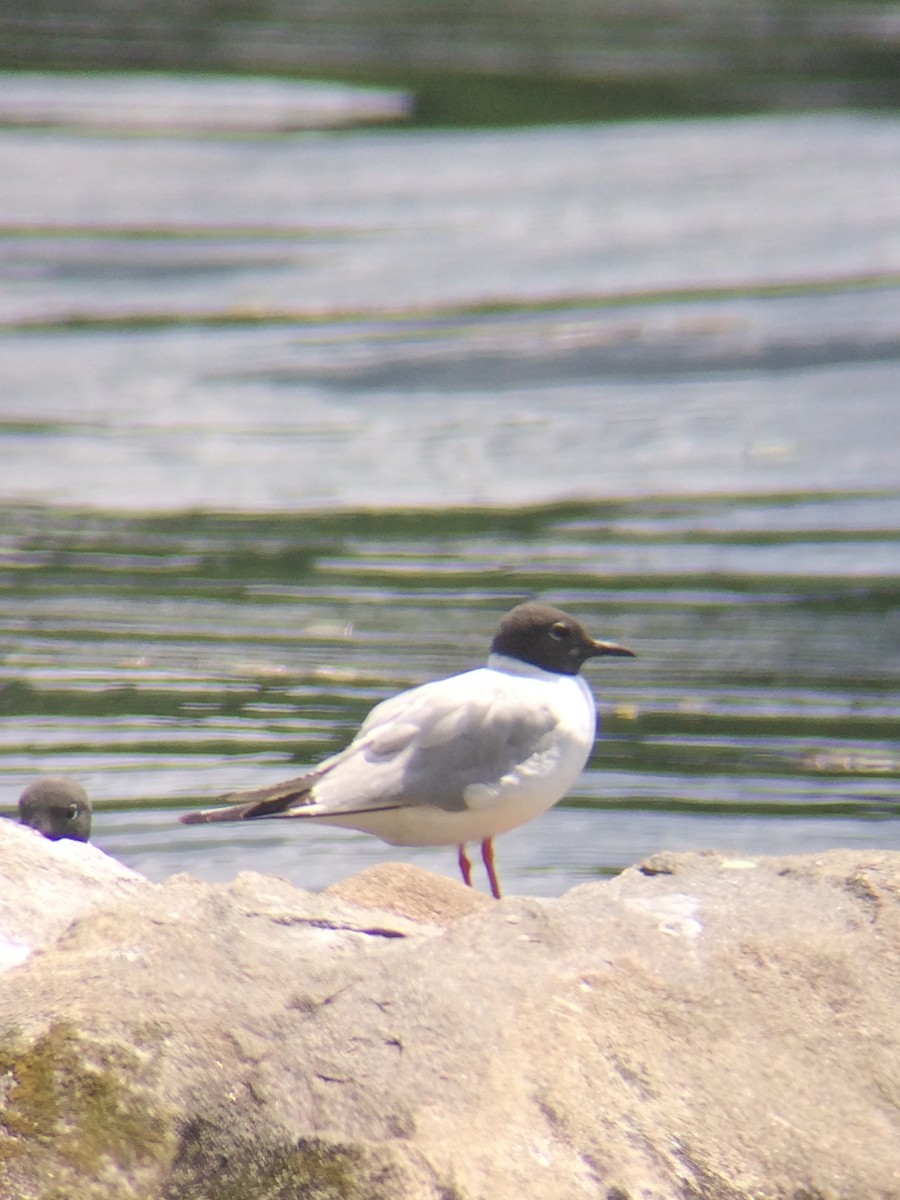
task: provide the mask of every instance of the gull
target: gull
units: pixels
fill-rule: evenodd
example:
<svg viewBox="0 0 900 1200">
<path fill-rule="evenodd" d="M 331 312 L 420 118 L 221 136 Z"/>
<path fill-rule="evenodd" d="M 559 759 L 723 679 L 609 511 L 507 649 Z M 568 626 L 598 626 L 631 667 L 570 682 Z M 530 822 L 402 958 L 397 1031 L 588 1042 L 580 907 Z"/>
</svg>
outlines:
<svg viewBox="0 0 900 1200">
<path fill-rule="evenodd" d="M 583 770 L 595 740 L 597 707 L 580 669 L 589 659 L 604 656 L 634 656 L 632 651 L 616 643 L 593 640 L 575 617 L 545 603 L 527 602 L 502 617 L 485 666 L 409 689 L 374 706 L 348 746 L 298 777 L 271 786 L 221 796 L 226 806 L 183 814 L 185 824 L 272 818 L 305 820 L 364 831 L 396 846 L 456 845 L 463 882 L 472 887 L 472 866 L 465 843 L 479 840 L 492 895 L 499 900 L 501 891 L 494 860 L 493 838 L 539 816 L 561 800 Z"/>
<path fill-rule="evenodd" d="M 22 793 L 19 800 L 20 823 L 35 829 L 51 840 L 67 839 L 84 842 L 89 840 L 91 830 L 92 806 L 85 790 L 80 784 L 64 776 L 44 776 L 32 782 Z"/>
</svg>

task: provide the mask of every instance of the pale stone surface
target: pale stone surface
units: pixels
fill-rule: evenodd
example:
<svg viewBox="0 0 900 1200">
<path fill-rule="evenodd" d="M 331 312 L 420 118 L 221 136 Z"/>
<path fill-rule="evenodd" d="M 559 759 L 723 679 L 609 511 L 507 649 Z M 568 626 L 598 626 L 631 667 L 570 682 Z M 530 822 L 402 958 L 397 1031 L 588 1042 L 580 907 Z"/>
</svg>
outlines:
<svg viewBox="0 0 900 1200">
<path fill-rule="evenodd" d="M 129 889 L 111 874 L 108 907 L 87 906 L 53 943 L 3 975 L 0 989 L 0 1194 L 3 1199 L 272 1200 L 575 1200 L 791 1198 L 851 1200 L 900 1196 L 900 854 L 838 852 L 784 859 L 735 859 L 713 854 L 661 855 L 609 882 L 586 884 L 555 900 L 513 897 L 456 915 L 472 898 L 452 881 L 437 880 L 427 904 L 427 877 L 400 867 L 339 885 L 339 895 L 311 895 L 271 877 L 242 873 L 231 885 L 209 885 L 185 876 Z M 2 829 L 0 847 L 5 872 L 19 850 Z M 15 910 L 17 898 L 4 888 L 0 909 Z M 73 891 L 84 887 L 81 864 L 73 870 Z"/>
<path fill-rule="evenodd" d="M 144 877 L 128 869 L 95 847 L 68 839 L 49 841 L 33 829 L 0 818 L 0 971 L 21 962 L 35 950 L 52 943 L 78 915 L 95 904 L 107 905 L 137 889 L 153 887 Z"/>
<path fill-rule="evenodd" d="M 446 925 L 460 917 L 492 905 L 492 898 L 484 892 L 463 886 L 448 877 L 438 876 L 412 864 L 397 863 L 374 865 L 351 877 L 325 889 L 324 894 L 334 896 L 361 907 L 381 909 L 409 917 L 411 920 Z"/>
</svg>

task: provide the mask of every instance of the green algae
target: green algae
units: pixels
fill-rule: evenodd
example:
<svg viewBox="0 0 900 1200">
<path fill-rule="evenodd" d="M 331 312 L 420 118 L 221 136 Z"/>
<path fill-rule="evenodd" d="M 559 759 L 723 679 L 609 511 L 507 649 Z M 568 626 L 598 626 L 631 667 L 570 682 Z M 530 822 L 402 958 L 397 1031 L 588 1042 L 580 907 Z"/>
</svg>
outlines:
<svg viewBox="0 0 900 1200">
<path fill-rule="evenodd" d="M 387 1200 L 397 1193 L 397 1165 L 368 1149 L 312 1137 L 294 1141 L 266 1125 L 256 1137 L 235 1130 L 232 1112 L 213 1120 L 200 1117 L 180 1122 L 136 1082 L 147 1071 L 141 1054 L 128 1047 L 82 1036 L 72 1025 L 60 1021 L 23 1048 L 9 1040 L 0 1047 L 0 1197 L 25 1200 L 163 1200 Z"/>
<path fill-rule="evenodd" d="M 83 1037 L 67 1023 L 56 1023 L 24 1049 L 0 1048 L 0 1094 L 4 1100 L 0 1115 L 0 1195 L 37 1195 L 47 1199 L 71 1194 L 71 1183 L 77 1179 L 95 1180 L 112 1172 L 130 1175 L 142 1168 L 163 1166 L 171 1157 L 175 1143 L 166 1118 L 148 1103 L 146 1094 L 130 1082 L 141 1066 L 138 1056 L 124 1047 L 107 1045 Z M 25 1189 L 36 1182 L 41 1190 L 28 1193 Z M 4 1179 L 19 1190 L 3 1190 Z"/>
<path fill-rule="evenodd" d="M 223 1123 L 199 1119 L 188 1122 L 181 1131 L 181 1145 L 161 1200 L 387 1200 L 399 1193 L 392 1169 L 376 1163 L 364 1149 L 315 1137 L 304 1138 L 299 1141 L 239 1138 Z"/>
</svg>

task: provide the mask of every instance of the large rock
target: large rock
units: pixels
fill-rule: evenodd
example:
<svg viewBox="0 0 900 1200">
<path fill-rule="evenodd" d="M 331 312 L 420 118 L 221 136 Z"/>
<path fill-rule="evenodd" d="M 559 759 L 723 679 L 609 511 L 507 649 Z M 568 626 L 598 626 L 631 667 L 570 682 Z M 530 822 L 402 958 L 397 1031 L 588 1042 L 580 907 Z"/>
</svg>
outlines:
<svg viewBox="0 0 900 1200">
<path fill-rule="evenodd" d="M 110 873 L 107 906 L 84 896 L 83 862 L 71 867 L 74 921 L 0 976 L 0 1196 L 7 1200 L 518 1200 L 784 1197 L 847 1200 L 900 1196 L 900 854 L 837 852 L 789 859 L 731 859 L 715 854 L 659 856 L 609 882 L 583 885 L 556 901 L 515 897 L 489 904 L 454 884 L 406 867 L 369 873 L 327 895 L 310 895 L 274 878 L 242 873 L 231 885 L 209 885 L 181 875 L 160 886 Z M 14 872 L 24 832 L 4 823 L 0 836 L 4 875 Z M 3 886 L 0 927 L 16 920 L 17 889 Z"/>
<path fill-rule="evenodd" d="M 139 889 L 152 886 L 144 877 L 126 868 L 95 847 L 68 839 L 49 841 L 34 829 L 0 819 L 0 971 L 23 962 L 36 950 L 53 943 L 69 926 L 74 918 L 92 907 L 110 905 Z"/>
</svg>

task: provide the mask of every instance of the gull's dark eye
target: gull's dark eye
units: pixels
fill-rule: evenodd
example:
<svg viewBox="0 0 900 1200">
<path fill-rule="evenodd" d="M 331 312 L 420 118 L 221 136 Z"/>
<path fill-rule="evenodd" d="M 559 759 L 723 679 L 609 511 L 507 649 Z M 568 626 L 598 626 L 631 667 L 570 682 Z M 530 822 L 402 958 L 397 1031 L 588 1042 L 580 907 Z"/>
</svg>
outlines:
<svg viewBox="0 0 900 1200">
<path fill-rule="evenodd" d="M 66 814 L 67 820 L 71 821 L 75 820 L 78 814 L 78 810 L 77 805 L 71 804 L 68 808 Z"/>
<path fill-rule="evenodd" d="M 549 636 L 554 640 L 561 642 L 567 640 L 571 632 L 568 626 L 562 622 L 557 622 L 549 628 Z"/>
</svg>

